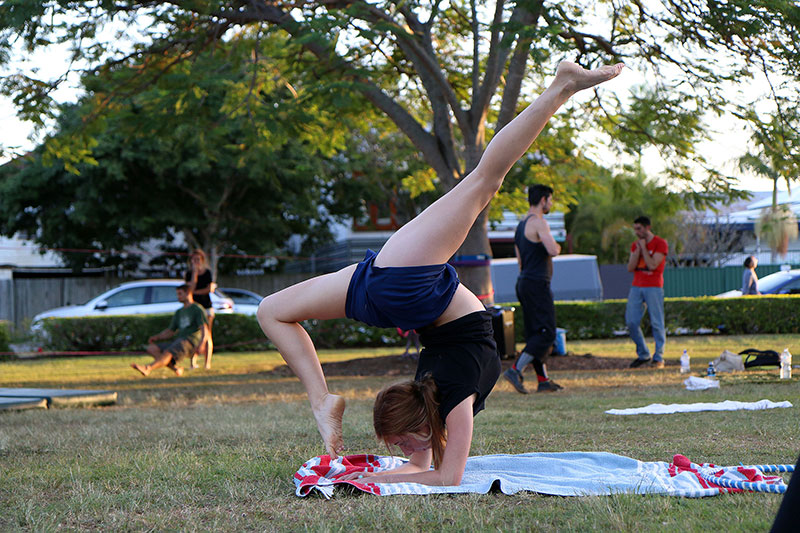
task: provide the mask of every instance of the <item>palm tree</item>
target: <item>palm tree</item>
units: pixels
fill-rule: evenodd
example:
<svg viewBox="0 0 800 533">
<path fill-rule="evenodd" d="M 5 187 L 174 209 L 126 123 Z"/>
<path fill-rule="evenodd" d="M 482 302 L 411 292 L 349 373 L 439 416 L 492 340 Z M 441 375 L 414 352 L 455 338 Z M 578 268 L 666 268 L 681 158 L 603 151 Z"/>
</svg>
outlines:
<svg viewBox="0 0 800 533">
<path fill-rule="evenodd" d="M 755 152 L 749 152 L 737 159 L 741 171 L 749 171 L 772 180 L 773 184 L 772 204 L 769 208 L 765 208 L 756 224 L 756 233 L 760 239 L 768 244 L 773 252 L 773 261 L 776 254 L 785 256 L 788 250 L 788 243 L 798 237 L 797 219 L 788 205 L 777 205 L 777 188 L 780 180 L 785 180 L 788 190 L 791 191 L 791 181 L 797 177 L 800 170 L 800 161 L 796 152 L 800 145 L 797 131 L 788 127 L 784 115 L 776 114 L 767 122 L 762 122 L 755 113 L 751 113 L 748 117 L 755 130 L 750 138 L 756 148 Z"/>
</svg>

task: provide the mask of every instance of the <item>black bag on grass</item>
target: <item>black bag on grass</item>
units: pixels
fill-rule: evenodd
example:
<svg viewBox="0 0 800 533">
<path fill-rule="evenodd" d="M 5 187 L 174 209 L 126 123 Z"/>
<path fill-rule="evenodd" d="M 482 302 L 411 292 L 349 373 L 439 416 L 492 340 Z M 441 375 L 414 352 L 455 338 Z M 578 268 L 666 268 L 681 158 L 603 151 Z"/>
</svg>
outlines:
<svg viewBox="0 0 800 533">
<path fill-rule="evenodd" d="M 760 350 L 749 348 L 738 353 L 744 357 L 744 367 L 747 368 L 761 366 L 771 366 L 780 367 L 780 357 L 777 351 L 771 350 Z"/>
</svg>

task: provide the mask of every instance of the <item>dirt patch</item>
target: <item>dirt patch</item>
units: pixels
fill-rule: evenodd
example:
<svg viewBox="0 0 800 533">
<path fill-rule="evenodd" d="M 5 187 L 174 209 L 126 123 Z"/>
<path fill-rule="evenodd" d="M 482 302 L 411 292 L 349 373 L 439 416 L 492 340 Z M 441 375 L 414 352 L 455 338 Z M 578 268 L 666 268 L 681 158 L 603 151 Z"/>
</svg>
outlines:
<svg viewBox="0 0 800 533">
<path fill-rule="evenodd" d="M 407 356 L 395 355 L 354 359 L 346 361 L 326 363 L 322 364 L 324 375 L 329 376 L 404 376 L 413 377 L 416 370 L 416 360 Z M 619 370 L 628 368 L 632 359 L 625 359 L 584 354 L 580 355 L 572 354 L 565 356 L 551 356 L 547 363 L 548 370 Z M 267 374 L 279 376 L 289 376 L 293 375 L 291 371 L 286 365 L 273 369 Z M 513 365 L 513 359 L 502 360 L 503 370 Z M 667 366 L 672 366 L 678 362 L 665 362 Z"/>
</svg>

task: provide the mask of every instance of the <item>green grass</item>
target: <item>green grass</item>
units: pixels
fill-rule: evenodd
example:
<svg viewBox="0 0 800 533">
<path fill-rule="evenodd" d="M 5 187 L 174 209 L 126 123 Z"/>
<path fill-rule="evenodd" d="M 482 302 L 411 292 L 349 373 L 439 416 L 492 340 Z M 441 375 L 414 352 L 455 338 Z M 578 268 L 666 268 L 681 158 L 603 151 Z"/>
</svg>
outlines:
<svg viewBox="0 0 800 533">
<path fill-rule="evenodd" d="M 354 530 L 601 531 L 767 531 L 781 500 L 777 495 L 741 494 L 694 500 L 662 496 L 632 496 L 561 498 L 525 493 L 514 495 L 404 496 L 381 498 L 339 491 L 330 502 L 316 496 L 301 499 L 294 496 L 293 473 L 306 459 L 324 452 L 302 389 L 297 380 L 270 372 L 283 362 L 275 352 L 215 355 L 214 369 L 176 378 L 168 371 L 158 371 L 145 380 L 126 365 L 146 357 L 99 357 L 0 362 L 0 387 L 109 388 L 120 392 L 117 406 L 0 412 L 0 530 L 101 530 L 350 531 Z M 501 380 L 488 400 L 486 410 L 476 417 L 472 454 L 578 450 L 612 452 L 644 460 L 670 461 L 674 453 L 719 464 L 760 463 L 794 463 L 799 450 L 796 408 L 753 412 L 712 412 L 658 416 L 615 417 L 603 414 L 606 409 L 679 402 L 772 399 L 800 404 L 799 381 L 779 382 L 776 369 L 721 376 L 721 390 L 686 392 L 676 366 L 662 370 L 553 372 L 553 377 L 568 388 L 563 394 L 521 396 Z M 376 391 L 398 378 L 331 377 L 328 385 L 349 400 L 344 429 L 349 452 L 385 452 L 371 434 L 371 407 Z M 696 373 L 724 349 L 738 351 L 746 347 L 792 349 L 799 344 L 796 336 L 694 337 L 668 339 L 667 359 L 677 359 L 684 348 L 689 350 Z M 632 343 L 625 339 L 568 343 L 573 352 L 633 359 Z M 325 362 L 387 354 L 386 349 L 321 352 Z"/>
</svg>

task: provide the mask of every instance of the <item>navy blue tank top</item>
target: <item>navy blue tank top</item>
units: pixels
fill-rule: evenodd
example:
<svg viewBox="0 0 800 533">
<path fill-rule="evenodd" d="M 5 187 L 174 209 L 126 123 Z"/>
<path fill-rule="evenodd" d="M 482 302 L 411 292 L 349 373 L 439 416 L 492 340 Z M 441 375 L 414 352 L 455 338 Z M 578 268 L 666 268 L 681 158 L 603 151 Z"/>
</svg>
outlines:
<svg viewBox="0 0 800 533">
<path fill-rule="evenodd" d="M 515 233 L 515 243 L 519 251 L 521 263 L 521 269 L 519 277 L 530 280 L 541 280 L 550 281 L 552 277 L 553 266 L 552 265 L 552 257 L 548 252 L 545 246 L 540 242 L 534 242 L 528 239 L 525 235 L 525 226 L 530 216 L 528 216 L 519 223 Z"/>
</svg>

